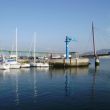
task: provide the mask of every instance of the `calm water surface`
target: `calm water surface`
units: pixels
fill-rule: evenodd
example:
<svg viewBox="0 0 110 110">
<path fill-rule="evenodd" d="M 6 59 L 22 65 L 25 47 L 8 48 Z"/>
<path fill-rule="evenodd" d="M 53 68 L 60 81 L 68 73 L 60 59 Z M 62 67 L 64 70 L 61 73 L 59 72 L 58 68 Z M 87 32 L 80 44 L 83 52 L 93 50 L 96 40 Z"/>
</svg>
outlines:
<svg viewBox="0 0 110 110">
<path fill-rule="evenodd" d="M 96 69 L 92 63 L 88 68 L 81 68 L 61 69 L 53 69 L 43 68 L 45 69 L 37 68 L 31 68 L 7 70 L 3 71 L 0 70 L 0 110 L 110 110 L 110 59 L 101 59 L 101 65 L 98 67 Z"/>
</svg>

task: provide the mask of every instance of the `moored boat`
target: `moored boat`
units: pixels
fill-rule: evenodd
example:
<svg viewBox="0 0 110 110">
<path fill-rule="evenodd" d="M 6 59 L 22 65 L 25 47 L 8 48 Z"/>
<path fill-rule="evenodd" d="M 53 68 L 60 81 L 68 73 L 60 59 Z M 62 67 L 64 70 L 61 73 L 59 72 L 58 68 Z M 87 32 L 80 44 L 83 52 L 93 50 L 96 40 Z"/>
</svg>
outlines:
<svg viewBox="0 0 110 110">
<path fill-rule="evenodd" d="M 6 64 L 8 64 L 10 69 L 17 69 L 21 67 L 20 62 L 19 64 L 16 60 L 9 58 L 8 60 L 7 58 Z"/>
<path fill-rule="evenodd" d="M 6 59 L 6 64 L 9 64 L 10 65 L 10 69 L 17 69 L 21 67 L 20 63 L 18 63 L 18 58 L 17 45 L 17 27 L 16 29 L 16 55 L 10 55 L 9 58 Z"/>
<path fill-rule="evenodd" d="M 49 63 L 46 62 L 42 63 L 44 62 L 39 62 L 35 64 L 37 65 L 35 66 L 40 67 L 49 67 Z"/>
<path fill-rule="evenodd" d="M 5 63 L 1 63 L 3 64 L 0 64 L 0 70 L 5 70 L 10 68 L 11 67 L 7 64 Z"/>
<path fill-rule="evenodd" d="M 28 63 L 22 63 L 21 66 L 21 68 L 29 68 L 30 66 L 30 64 Z"/>
</svg>

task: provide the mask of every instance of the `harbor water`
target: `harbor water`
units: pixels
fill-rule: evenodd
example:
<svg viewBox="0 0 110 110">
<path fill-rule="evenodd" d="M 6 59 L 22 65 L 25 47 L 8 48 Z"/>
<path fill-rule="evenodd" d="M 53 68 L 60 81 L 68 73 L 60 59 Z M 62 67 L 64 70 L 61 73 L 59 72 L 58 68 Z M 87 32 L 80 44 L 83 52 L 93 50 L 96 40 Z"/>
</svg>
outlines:
<svg viewBox="0 0 110 110">
<path fill-rule="evenodd" d="M 4 70 L 0 70 L 0 110 L 110 110 L 110 103 L 109 105 L 110 99 L 110 59 L 101 59 L 100 62 L 100 66 L 95 68 L 93 61 L 89 67 L 79 68 L 56 69 L 52 68 L 26 68 L 16 69 Z"/>
</svg>

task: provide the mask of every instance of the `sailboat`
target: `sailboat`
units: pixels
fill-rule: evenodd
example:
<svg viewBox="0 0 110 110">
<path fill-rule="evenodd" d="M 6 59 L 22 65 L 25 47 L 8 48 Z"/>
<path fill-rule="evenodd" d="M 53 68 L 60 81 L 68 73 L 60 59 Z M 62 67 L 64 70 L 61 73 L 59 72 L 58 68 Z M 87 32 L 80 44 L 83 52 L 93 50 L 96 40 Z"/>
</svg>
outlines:
<svg viewBox="0 0 110 110">
<path fill-rule="evenodd" d="M 96 53 L 95 43 L 94 32 L 94 25 L 92 21 L 92 30 L 93 42 L 94 55 L 95 59 L 95 66 L 99 65 L 100 63 L 99 59 Z"/>
<path fill-rule="evenodd" d="M 28 63 L 22 62 L 21 64 L 21 68 L 29 68 L 30 66 L 30 64 Z"/>
<path fill-rule="evenodd" d="M 7 64 L 5 63 L 1 63 L 3 64 L 0 64 L 0 70 L 5 70 L 10 68 L 11 67 Z"/>
<path fill-rule="evenodd" d="M 31 62 L 30 66 L 32 67 L 36 67 L 37 66 L 36 59 L 35 51 L 36 39 L 36 32 L 34 32 L 34 62 Z"/>
<path fill-rule="evenodd" d="M 10 65 L 10 69 L 15 69 L 20 68 L 21 64 L 20 66 L 20 63 L 18 63 L 18 58 L 17 45 L 17 27 L 16 29 L 16 55 L 10 55 L 8 59 L 6 60 L 6 64 L 9 64 Z"/>
<path fill-rule="evenodd" d="M 49 64 L 46 62 L 36 62 L 35 47 L 36 47 L 36 31 L 34 34 L 34 62 L 31 63 L 31 66 L 34 67 L 49 67 Z"/>
<path fill-rule="evenodd" d="M 4 70 L 9 69 L 10 65 L 8 64 L 6 64 L 5 59 L 3 54 L 2 58 L 2 62 L 0 62 L 0 70 Z"/>
<path fill-rule="evenodd" d="M 29 59 L 25 58 L 27 59 L 22 59 L 19 61 L 21 64 L 21 68 L 29 68 L 30 66 L 30 64 Z"/>
</svg>

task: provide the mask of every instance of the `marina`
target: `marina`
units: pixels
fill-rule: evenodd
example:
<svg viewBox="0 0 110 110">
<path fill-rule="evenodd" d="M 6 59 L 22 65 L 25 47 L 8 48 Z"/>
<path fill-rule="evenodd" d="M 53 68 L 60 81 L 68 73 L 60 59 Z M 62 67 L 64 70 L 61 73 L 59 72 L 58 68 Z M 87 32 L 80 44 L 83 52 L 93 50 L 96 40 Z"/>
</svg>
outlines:
<svg viewBox="0 0 110 110">
<path fill-rule="evenodd" d="M 16 27 L 16 52 L 15 50 L 16 54 L 14 55 L 10 55 L 11 51 L 8 56 L 9 57 L 5 56 L 4 58 L 4 54 L 2 55 L 1 53 L 1 62 L 2 62 L 0 66 L 2 67 L 0 69 L 14 69 L 24 68 L 35 67 L 55 67 L 53 68 L 57 67 L 56 68 L 62 67 L 60 68 L 73 67 L 77 67 L 88 66 L 90 64 L 89 59 L 90 58 L 79 58 L 79 56 L 77 52 L 71 52 L 71 53 L 70 55 L 69 48 L 69 43 L 72 41 L 76 41 L 67 36 L 66 37 L 65 41 L 66 45 L 66 55 L 67 56 L 63 55 L 62 56 L 58 55 L 59 56 L 61 57 L 53 57 L 52 52 L 50 55 L 41 57 L 41 55 L 36 61 L 36 56 L 37 58 L 36 53 L 36 32 L 34 32 L 34 41 L 33 45 L 34 45 L 33 53 L 33 57 L 30 57 L 34 59 L 30 60 L 29 59 L 28 57 L 26 60 L 18 59 L 18 41 L 17 43 L 18 39 L 18 33 L 17 33 L 18 31 Z M 6 67 L 6 65 L 9 65 L 9 67 L 7 68 Z M 4 64 L 4 63 L 6 63 L 5 67 Z"/>
<path fill-rule="evenodd" d="M 110 1 L 108 0 L 66 0 L 1 0 L 0 3 L 0 110 L 110 110 L 110 45 Z"/>
</svg>

